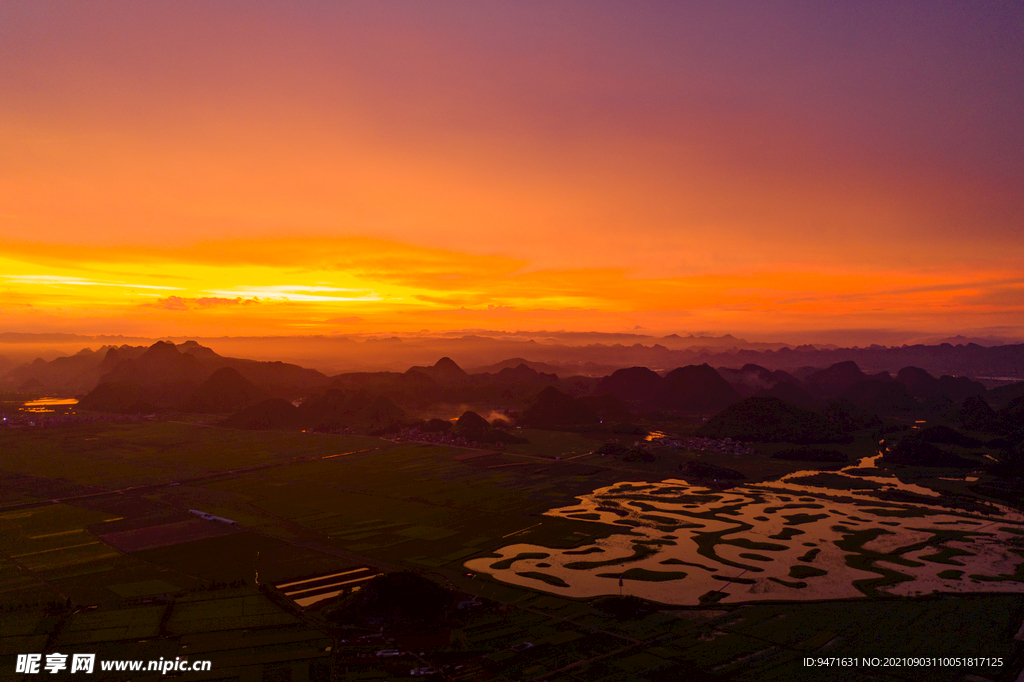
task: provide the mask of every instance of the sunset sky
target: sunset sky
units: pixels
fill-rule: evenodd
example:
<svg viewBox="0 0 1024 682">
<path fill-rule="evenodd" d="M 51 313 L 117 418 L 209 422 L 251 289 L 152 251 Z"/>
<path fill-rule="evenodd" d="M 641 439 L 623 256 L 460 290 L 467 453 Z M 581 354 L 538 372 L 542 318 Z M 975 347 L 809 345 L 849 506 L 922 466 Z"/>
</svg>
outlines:
<svg viewBox="0 0 1024 682">
<path fill-rule="evenodd" d="M 892 2 L 130 2 L 0 2 L 0 331 L 178 336 L 403 333 L 473 329 L 736 333 L 775 340 L 797 331 L 867 329 L 1024 336 L 1024 3 Z"/>
</svg>

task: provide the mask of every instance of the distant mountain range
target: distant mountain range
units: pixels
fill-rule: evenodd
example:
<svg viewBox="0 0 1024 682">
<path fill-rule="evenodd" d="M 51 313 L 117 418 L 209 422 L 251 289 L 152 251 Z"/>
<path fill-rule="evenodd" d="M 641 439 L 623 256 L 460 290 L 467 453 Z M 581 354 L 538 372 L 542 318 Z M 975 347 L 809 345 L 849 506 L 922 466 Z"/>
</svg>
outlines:
<svg viewBox="0 0 1024 682">
<path fill-rule="evenodd" d="M 10 389 L 40 393 L 85 394 L 79 402 L 80 408 L 112 412 L 168 410 L 203 412 L 229 412 L 268 395 L 302 395 L 311 388 L 328 383 L 328 377 L 316 371 L 280 362 L 265 362 L 223 357 L 192 340 L 178 345 L 160 341 L 148 347 L 136 346 L 104 347 L 97 351 L 84 350 L 73 356 L 57 358 L 49 362 L 39 360 L 16 367 L 3 375 L 3 383 Z"/>
<path fill-rule="evenodd" d="M 577 375 L 601 378 L 619 369 L 640 366 L 664 373 L 681 366 L 707 364 L 716 368 L 739 369 L 747 363 L 796 375 L 805 368 L 822 369 L 843 361 L 854 361 L 866 374 L 895 373 L 906 366 L 920 367 L 934 376 L 966 376 L 994 383 L 1024 379 L 1024 344 L 995 345 L 984 339 L 953 338 L 957 343 L 847 347 L 774 343 L 752 343 L 734 336 L 613 334 L 544 331 L 540 332 L 481 332 L 477 334 L 348 338 L 334 336 L 225 338 L 185 341 L 177 346 L 193 343 L 215 348 L 221 356 L 252 358 L 267 361 L 282 360 L 305 367 L 313 367 L 330 376 L 343 371 L 404 372 L 411 366 L 429 366 L 441 357 L 450 357 L 470 374 L 493 373 L 522 364 L 541 373 L 565 377 Z M 41 355 L 50 359 L 62 354 L 73 357 L 90 339 L 119 348 L 148 348 L 152 343 L 114 337 L 91 337 L 62 334 L 37 335 L 0 333 L 0 355 L 9 358 L 6 364 L 0 357 L 0 379 L 12 368 Z M 81 351 L 105 353 L 110 346 L 105 344 L 97 351 Z M 84 386 L 96 377 L 82 376 Z"/>
<path fill-rule="evenodd" d="M 696 357 L 729 358 L 729 364 L 686 362 L 673 367 L 636 365 L 614 368 L 597 376 L 564 373 L 566 366 L 518 356 L 468 372 L 449 356 L 401 371 L 351 372 L 329 375 L 294 364 L 226 357 L 191 339 L 179 344 L 162 340 L 147 346 L 106 346 L 47 361 L 40 359 L 8 368 L 0 378 L 7 391 L 30 395 L 81 396 L 75 411 L 130 414 L 209 415 L 203 419 L 228 428 L 383 434 L 473 447 L 524 442 L 516 428 L 570 430 L 611 439 L 606 445 L 626 461 L 651 457 L 642 443 L 630 448 L 618 442 L 654 429 L 676 430 L 694 437 L 749 442 L 781 442 L 808 445 L 846 442 L 870 436 L 873 443 L 897 433 L 892 446 L 884 446 L 883 461 L 898 465 L 974 468 L 983 463 L 999 476 L 1024 479 L 1024 381 L 1009 381 L 1024 368 L 1024 346 L 937 345 L 890 348 L 746 350 L 712 355 L 644 346 L 586 346 L 592 357 L 618 358 L 654 353 L 660 361 Z M 725 478 L 728 470 L 712 467 L 688 472 L 697 477 Z M 1017 488 L 989 488 L 987 494 L 1017 500 Z M 795 457 L 831 457 L 836 453 L 812 450 L 796 451 Z M 936 366 L 964 367 L 962 374 L 934 372 Z M 978 447 L 1000 454 L 981 463 Z M 777 366 L 737 361 L 753 358 L 777 362 Z M 975 380 L 987 376 L 1003 376 L 1003 382 Z M 456 423 L 437 418 L 462 414 Z M 920 361 L 896 366 L 903 359 Z"/>
<path fill-rule="evenodd" d="M 225 357 L 192 340 L 179 344 L 161 341 L 148 346 L 112 346 L 46 361 L 41 359 L 9 369 L 1 379 L 7 388 L 26 392 L 81 395 L 79 409 L 112 412 L 173 412 L 235 415 L 233 424 L 315 428 L 380 428 L 441 406 L 476 405 L 520 413 L 525 424 L 547 427 L 578 425 L 651 414 L 711 416 L 743 400 L 756 398 L 766 405 L 784 404 L 798 410 L 837 414 L 946 413 L 969 400 L 978 400 L 989 409 L 1001 409 L 1024 394 L 1024 382 L 991 389 L 966 376 L 934 375 L 923 367 L 908 364 L 895 371 L 864 371 L 857 362 L 845 358 L 823 367 L 804 365 L 791 372 L 749 362 L 735 369 L 692 363 L 661 371 L 638 365 L 614 370 L 602 376 L 559 376 L 556 366 L 515 358 L 485 367 L 486 371 L 467 372 L 449 357 L 399 372 L 363 372 L 328 375 L 292 364 Z M 972 361 L 985 372 L 1000 371 L 1001 363 L 1021 363 L 1022 346 L 986 348 L 970 345 L 864 349 L 767 351 L 758 357 L 840 358 L 849 353 L 865 353 L 880 358 L 916 357 L 955 363 Z"/>
</svg>

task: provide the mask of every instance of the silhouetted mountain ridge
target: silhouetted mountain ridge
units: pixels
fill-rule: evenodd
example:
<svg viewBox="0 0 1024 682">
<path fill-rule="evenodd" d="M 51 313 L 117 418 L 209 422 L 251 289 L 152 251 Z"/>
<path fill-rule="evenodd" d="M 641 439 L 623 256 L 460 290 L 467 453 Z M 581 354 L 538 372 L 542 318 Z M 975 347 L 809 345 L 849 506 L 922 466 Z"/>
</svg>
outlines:
<svg viewBox="0 0 1024 682">
<path fill-rule="evenodd" d="M 845 438 L 837 426 L 817 413 L 799 408 L 772 397 L 751 397 L 729 406 L 717 414 L 696 430 L 696 435 L 714 438 L 731 438 L 736 440 L 770 442 L 787 442 L 803 444 L 843 442 Z"/>
<path fill-rule="evenodd" d="M 124 386 L 135 386 L 145 392 L 146 400 L 154 409 L 206 412 L 230 412 L 269 395 L 288 395 L 327 383 L 327 378 L 318 372 L 280 362 L 262 362 L 224 357 L 194 342 L 186 342 L 177 346 L 171 342 L 159 341 L 140 352 L 130 347 L 107 350 L 96 368 L 109 370 L 99 375 L 97 384 L 80 403 L 82 409 L 116 412 L 124 411 Z M 122 385 L 121 391 L 100 388 L 105 384 Z M 215 376 L 214 384 L 206 384 Z"/>
<path fill-rule="evenodd" d="M 211 374 L 189 397 L 181 406 L 182 411 L 201 413 L 225 413 L 234 412 L 252 404 L 268 398 L 267 393 L 246 379 L 233 367 L 222 367 Z"/>
</svg>

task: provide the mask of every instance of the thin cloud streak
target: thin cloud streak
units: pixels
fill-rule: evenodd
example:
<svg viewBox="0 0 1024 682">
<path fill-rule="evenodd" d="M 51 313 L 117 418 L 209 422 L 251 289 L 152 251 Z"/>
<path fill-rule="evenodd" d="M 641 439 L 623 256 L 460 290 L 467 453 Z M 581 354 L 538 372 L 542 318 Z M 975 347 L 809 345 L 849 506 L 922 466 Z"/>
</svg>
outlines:
<svg viewBox="0 0 1024 682">
<path fill-rule="evenodd" d="M 182 287 L 177 287 L 118 282 L 110 282 L 87 280 L 82 278 L 51 275 L 5 275 L 4 279 L 23 283 L 64 286 L 92 286 L 163 290 L 182 290 Z"/>
<path fill-rule="evenodd" d="M 358 297 L 344 296 L 320 296 L 303 293 L 284 287 L 275 287 L 273 291 L 269 291 L 264 287 L 256 288 L 242 288 L 230 290 L 210 290 L 209 293 L 227 297 L 234 296 L 265 298 L 272 300 L 310 302 L 349 302 L 382 301 L 382 297 L 376 294 L 370 294 Z"/>
</svg>

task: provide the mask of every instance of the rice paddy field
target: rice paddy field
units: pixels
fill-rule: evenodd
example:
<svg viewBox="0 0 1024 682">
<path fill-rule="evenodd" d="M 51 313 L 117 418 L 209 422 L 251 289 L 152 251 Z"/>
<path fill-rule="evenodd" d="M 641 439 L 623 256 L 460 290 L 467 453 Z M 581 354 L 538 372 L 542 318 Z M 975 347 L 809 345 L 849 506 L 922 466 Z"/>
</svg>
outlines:
<svg viewBox="0 0 1024 682">
<path fill-rule="evenodd" d="M 207 657 L 215 661 L 213 677 L 190 673 L 188 679 L 259 680 L 406 679 L 415 666 L 447 666 L 449 679 L 594 680 L 740 679 L 745 680 L 922 679 L 1014 679 L 1024 665 L 1024 522 L 1018 513 L 985 500 L 964 501 L 965 478 L 941 471 L 901 478 L 868 459 L 845 469 L 715 453 L 660 451 L 656 462 L 626 463 L 603 457 L 579 434 L 544 433 L 516 451 L 494 452 L 350 436 L 232 431 L 178 423 L 135 422 L 0 434 L 0 679 L 12 679 L 14 654 L 32 651 L 94 651 L 124 658 Z M 361 639 L 322 620 L 322 595 L 358 588 L 375 574 L 408 569 L 451 588 L 473 602 L 435 640 L 394 660 L 375 657 L 376 651 L 419 636 L 411 632 Z M 986 656 L 1004 659 L 1002 669 L 828 670 L 804 666 L 805 656 Z M 745 472 L 750 482 L 723 490 L 678 478 L 679 466 L 695 459 Z M 621 593 L 649 599 L 649 610 L 622 618 L 603 608 L 600 597 Z"/>
<path fill-rule="evenodd" d="M 657 483 L 621 483 L 581 497 L 581 504 L 552 511 L 551 515 L 617 525 L 626 531 L 571 550 L 519 543 L 497 550 L 497 558 L 476 558 L 465 565 L 471 570 L 490 573 L 501 580 L 578 598 L 617 594 L 620 580 L 628 582 L 628 593 L 665 604 L 696 605 L 707 601 L 730 602 L 839 599 L 941 593 L 1024 592 L 1024 518 L 1018 512 L 993 506 L 988 512 L 953 512 L 937 504 L 891 502 L 871 497 L 870 490 L 851 493 L 783 482 L 733 488 L 720 492 L 672 479 Z"/>
<path fill-rule="evenodd" d="M 23 677 L 14 673 L 17 654 L 32 652 L 63 652 L 96 653 L 96 660 L 173 660 L 179 657 L 211 661 L 211 672 L 188 673 L 188 679 L 280 679 L 330 680 L 330 638 L 323 632 L 309 627 L 296 615 L 285 610 L 254 588 L 200 590 L 180 595 L 177 599 L 143 605 L 124 604 L 114 609 L 52 612 L 30 610 L 4 614 L 4 631 L 0 635 L 0 679 L 19 679 Z M 124 672 L 102 672 L 97 663 L 95 672 L 87 678 L 104 680 L 159 679 L 160 673 L 139 676 Z"/>
</svg>

